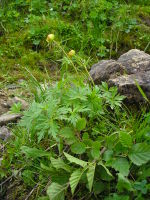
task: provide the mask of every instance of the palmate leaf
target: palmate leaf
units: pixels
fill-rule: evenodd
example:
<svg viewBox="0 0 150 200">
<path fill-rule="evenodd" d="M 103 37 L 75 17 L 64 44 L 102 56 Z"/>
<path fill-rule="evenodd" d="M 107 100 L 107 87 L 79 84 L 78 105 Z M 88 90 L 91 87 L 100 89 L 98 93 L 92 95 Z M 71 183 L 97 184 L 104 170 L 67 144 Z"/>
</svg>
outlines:
<svg viewBox="0 0 150 200">
<path fill-rule="evenodd" d="M 64 200 L 64 192 L 67 187 L 66 183 L 65 185 L 61 185 L 57 183 L 53 183 L 48 187 L 47 192 L 48 195 L 50 200 Z"/>
<path fill-rule="evenodd" d="M 129 156 L 130 159 L 134 164 L 139 166 L 146 163 L 150 160 L 150 145 L 143 143 L 138 143 L 134 145 L 131 150 L 128 156 Z"/>
<path fill-rule="evenodd" d="M 84 171 L 85 170 L 83 170 L 78 169 L 74 171 L 71 175 L 70 179 L 69 180 L 72 194 L 74 194 L 74 192 L 81 178 Z"/>
<path fill-rule="evenodd" d="M 88 184 L 90 192 L 91 192 L 93 184 L 94 177 L 96 164 L 93 164 L 89 166 L 88 170 L 86 175 L 87 175 Z"/>
<path fill-rule="evenodd" d="M 130 148 L 132 145 L 132 139 L 131 135 L 124 131 L 121 131 L 119 134 L 119 138 L 120 142 L 122 145 L 122 146 Z"/>
<path fill-rule="evenodd" d="M 83 167 L 87 166 L 87 162 L 84 161 L 74 157 L 64 152 L 64 154 L 68 161 L 71 161 L 69 162 L 74 163 Z"/>
</svg>

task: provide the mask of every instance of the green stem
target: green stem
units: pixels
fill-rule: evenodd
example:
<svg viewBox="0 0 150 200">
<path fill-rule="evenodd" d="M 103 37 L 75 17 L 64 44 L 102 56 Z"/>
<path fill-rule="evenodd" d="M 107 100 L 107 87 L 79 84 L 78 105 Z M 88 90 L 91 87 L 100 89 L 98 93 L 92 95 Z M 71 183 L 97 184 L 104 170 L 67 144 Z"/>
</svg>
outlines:
<svg viewBox="0 0 150 200">
<path fill-rule="evenodd" d="M 78 74 L 78 72 L 74 64 L 65 51 L 62 47 L 58 42 L 54 41 L 54 45 L 55 43 L 62 51 L 65 55 L 70 61 L 73 67 L 77 74 Z"/>
</svg>

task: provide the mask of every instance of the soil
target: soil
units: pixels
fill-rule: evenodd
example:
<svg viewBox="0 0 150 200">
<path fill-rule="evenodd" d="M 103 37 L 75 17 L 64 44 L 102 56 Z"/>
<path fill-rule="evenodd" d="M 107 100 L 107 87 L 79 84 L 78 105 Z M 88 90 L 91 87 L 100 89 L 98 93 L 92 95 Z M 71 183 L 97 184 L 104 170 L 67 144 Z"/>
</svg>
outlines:
<svg viewBox="0 0 150 200">
<path fill-rule="evenodd" d="M 7 105 L 7 101 L 8 97 L 6 93 L 2 91 L 0 91 L 0 115 L 1 115 L 5 113 L 9 110 L 9 107 Z"/>
</svg>

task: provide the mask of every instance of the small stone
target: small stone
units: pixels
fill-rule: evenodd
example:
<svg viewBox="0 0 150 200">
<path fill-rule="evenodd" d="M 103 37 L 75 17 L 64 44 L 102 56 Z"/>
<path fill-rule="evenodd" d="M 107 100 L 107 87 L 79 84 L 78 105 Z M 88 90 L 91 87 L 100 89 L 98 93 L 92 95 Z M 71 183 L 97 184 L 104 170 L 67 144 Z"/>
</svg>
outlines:
<svg viewBox="0 0 150 200">
<path fill-rule="evenodd" d="M 22 117 L 22 114 L 13 114 L 7 113 L 0 116 L 0 125 L 5 125 L 9 123 L 15 122 Z"/>
<path fill-rule="evenodd" d="M 7 140 L 11 135 L 11 133 L 6 126 L 2 126 L 1 128 L 0 126 L 0 139 L 5 140 Z"/>
</svg>

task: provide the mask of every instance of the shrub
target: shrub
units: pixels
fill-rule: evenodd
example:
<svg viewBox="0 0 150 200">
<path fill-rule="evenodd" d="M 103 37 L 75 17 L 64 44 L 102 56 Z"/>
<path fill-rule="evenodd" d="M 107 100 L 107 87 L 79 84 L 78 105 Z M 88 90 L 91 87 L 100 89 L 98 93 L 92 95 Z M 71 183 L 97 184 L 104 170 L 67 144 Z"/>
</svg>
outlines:
<svg viewBox="0 0 150 200">
<path fill-rule="evenodd" d="M 150 153 L 149 134 L 150 128 L 149 123 L 150 115 L 148 114 L 137 123 L 134 122 L 134 118 L 127 114 L 121 106 L 124 97 L 117 94 L 117 88 L 113 87 L 109 89 L 107 84 L 103 83 L 100 87 L 96 86 L 91 87 L 89 84 L 85 83 L 82 80 L 78 81 L 65 79 L 46 89 L 38 87 L 38 93 L 36 93 L 36 99 L 31 105 L 28 111 L 25 111 L 22 119 L 15 133 L 15 140 L 9 147 L 9 153 L 10 161 L 9 166 L 23 167 L 21 176 L 26 186 L 31 187 L 38 188 L 39 195 L 43 194 L 43 189 L 46 188 L 48 197 L 53 200 L 58 199 L 71 199 L 73 195 L 77 199 L 90 197 L 91 199 L 95 198 L 110 199 L 146 199 L 149 192 L 149 167 Z M 6 161 L 4 158 L 3 167 Z"/>
</svg>

